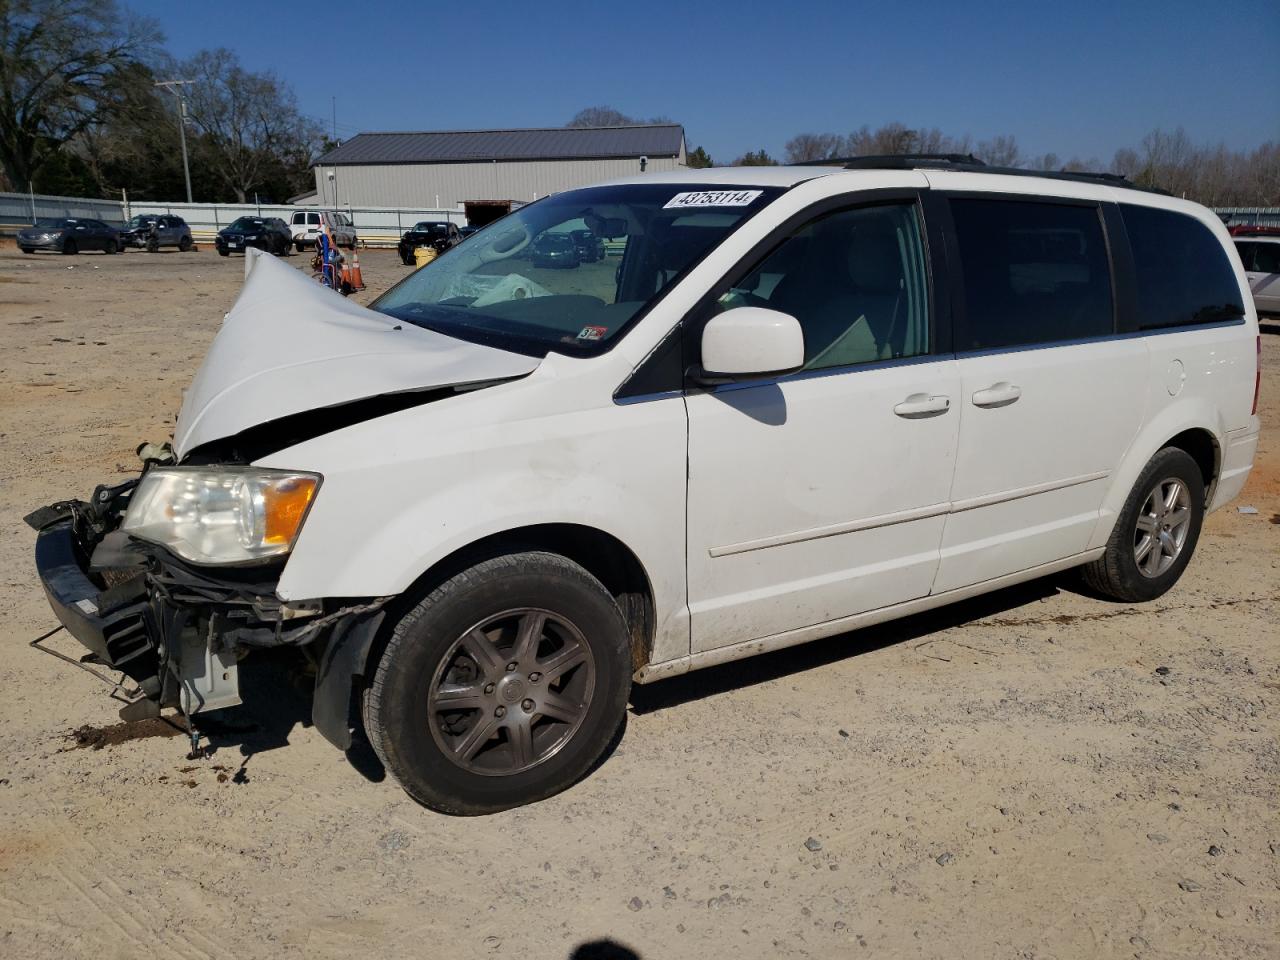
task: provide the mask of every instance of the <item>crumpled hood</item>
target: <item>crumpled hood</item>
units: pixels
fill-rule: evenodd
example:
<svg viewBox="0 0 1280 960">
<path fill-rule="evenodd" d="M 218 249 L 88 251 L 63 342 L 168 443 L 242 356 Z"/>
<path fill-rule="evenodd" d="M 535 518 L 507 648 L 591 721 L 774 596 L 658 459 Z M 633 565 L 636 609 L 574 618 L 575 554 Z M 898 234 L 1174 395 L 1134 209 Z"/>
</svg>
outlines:
<svg viewBox="0 0 1280 960">
<path fill-rule="evenodd" d="M 526 375 L 538 367 L 540 359 L 450 338 L 370 310 L 342 297 L 262 251 L 250 250 L 246 258 L 246 282 L 184 398 L 175 430 L 174 445 L 179 459 L 198 446 L 286 416 L 383 395 L 500 380 Z"/>
</svg>

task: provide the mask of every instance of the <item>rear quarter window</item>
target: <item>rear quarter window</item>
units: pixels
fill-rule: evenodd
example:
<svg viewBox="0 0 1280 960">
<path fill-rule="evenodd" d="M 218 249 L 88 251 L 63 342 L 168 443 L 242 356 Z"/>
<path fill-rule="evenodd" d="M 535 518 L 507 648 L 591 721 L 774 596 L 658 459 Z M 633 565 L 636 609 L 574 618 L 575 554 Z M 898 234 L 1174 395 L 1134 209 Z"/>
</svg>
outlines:
<svg viewBox="0 0 1280 960">
<path fill-rule="evenodd" d="M 1208 227 L 1193 217 L 1172 211 L 1123 204 L 1121 210 L 1133 255 L 1136 276 L 1139 328 L 1145 330 L 1204 324 L 1238 319 L 1245 314 L 1241 290 L 1226 250 Z"/>
</svg>

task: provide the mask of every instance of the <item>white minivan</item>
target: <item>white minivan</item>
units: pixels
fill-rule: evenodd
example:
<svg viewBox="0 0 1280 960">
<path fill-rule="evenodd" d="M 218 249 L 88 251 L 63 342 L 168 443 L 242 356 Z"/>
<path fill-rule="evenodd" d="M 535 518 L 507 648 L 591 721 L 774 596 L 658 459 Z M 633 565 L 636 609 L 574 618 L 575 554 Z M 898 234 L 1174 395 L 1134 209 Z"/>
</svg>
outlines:
<svg viewBox="0 0 1280 960">
<path fill-rule="evenodd" d="M 295 210 L 290 218 L 289 225 L 295 249 L 300 253 L 310 246 L 314 246 L 324 226 L 328 227 L 330 234 L 339 246 L 354 250 L 358 242 L 358 238 L 355 225 L 347 215 L 336 211 L 312 210 Z"/>
<path fill-rule="evenodd" d="M 285 264 L 250 250 L 245 285 L 185 397 L 171 447 L 144 447 L 142 476 L 35 512 L 37 565 L 55 613 L 98 662 L 121 669 L 136 685 L 126 719 L 177 706 L 199 732 L 201 712 L 236 705 L 246 652 L 300 646 L 315 664 L 314 726 L 344 751 L 369 746 L 412 797 L 435 810 L 478 815 L 546 797 L 584 776 L 620 729 L 631 686 L 884 621 L 1074 567 L 1092 591 L 1123 601 L 1147 601 L 1169 590 L 1190 563 L 1205 514 L 1237 496 L 1251 468 L 1258 440 L 1259 330 L 1244 274 L 1221 221 L 1201 206 L 1097 176 L 995 170 L 952 158 L 891 157 L 803 167 L 676 170 L 553 195 L 516 211 L 407 277 L 367 308 L 334 295 Z M 589 230 L 622 253 L 570 270 L 533 267 L 526 252 L 544 233 Z"/>
</svg>

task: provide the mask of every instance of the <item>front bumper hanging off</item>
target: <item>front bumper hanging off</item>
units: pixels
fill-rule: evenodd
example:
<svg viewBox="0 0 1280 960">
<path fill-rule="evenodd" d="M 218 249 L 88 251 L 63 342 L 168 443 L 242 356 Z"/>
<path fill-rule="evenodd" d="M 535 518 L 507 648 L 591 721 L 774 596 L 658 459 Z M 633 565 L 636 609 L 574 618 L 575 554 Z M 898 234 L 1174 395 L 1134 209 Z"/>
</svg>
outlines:
<svg viewBox="0 0 1280 960">
<path fill-rule="evenodd" d="M 285 605 L 274 593 L 283 564 L 279 561 L 245 567 L 197 568 L 158 546 L 131 539 L 118 528 L 136 479 L 115 487 L 99 487 L 90 501 L 68 501 L 35 511 L 25 519 L 37 532 L 34 561 L 51 608 L 61 625 L 89 651 L 78 664 L 120 671 L 137 685 L 121 716 L 129 720 L 158 715 L 163 707 L 175 707 L 188 717 L 241 704 L 238 663 L 253 648 L 303 646 L 319 665 L 313 716 L 319 731 L 342 749 L 349 748 L 358 719 L 351 710 L 352 686 L 363 665 L 388 597 Z"/>
</svg>

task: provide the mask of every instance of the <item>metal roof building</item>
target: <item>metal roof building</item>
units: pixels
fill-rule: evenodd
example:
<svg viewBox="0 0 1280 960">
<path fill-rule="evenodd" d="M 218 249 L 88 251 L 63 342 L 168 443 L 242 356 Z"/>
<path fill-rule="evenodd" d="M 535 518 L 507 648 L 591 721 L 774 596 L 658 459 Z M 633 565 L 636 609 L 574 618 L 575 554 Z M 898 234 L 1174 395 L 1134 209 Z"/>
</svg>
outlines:
<svg viewBox="0 0 1280 960">
<path fill-rule="evenodd" d="M 646 124 L 615 127 L 360 133 L 322 156 L 315 165 L 317 205 L 329 207 L 370 206 L 468 209 L 489 203 L 508 208 L 512 202 L 526 202 L 553 193 L 643 171 L 670 171 L 687 164 L 683 127 L 678 124 Z"/>
</svg>

